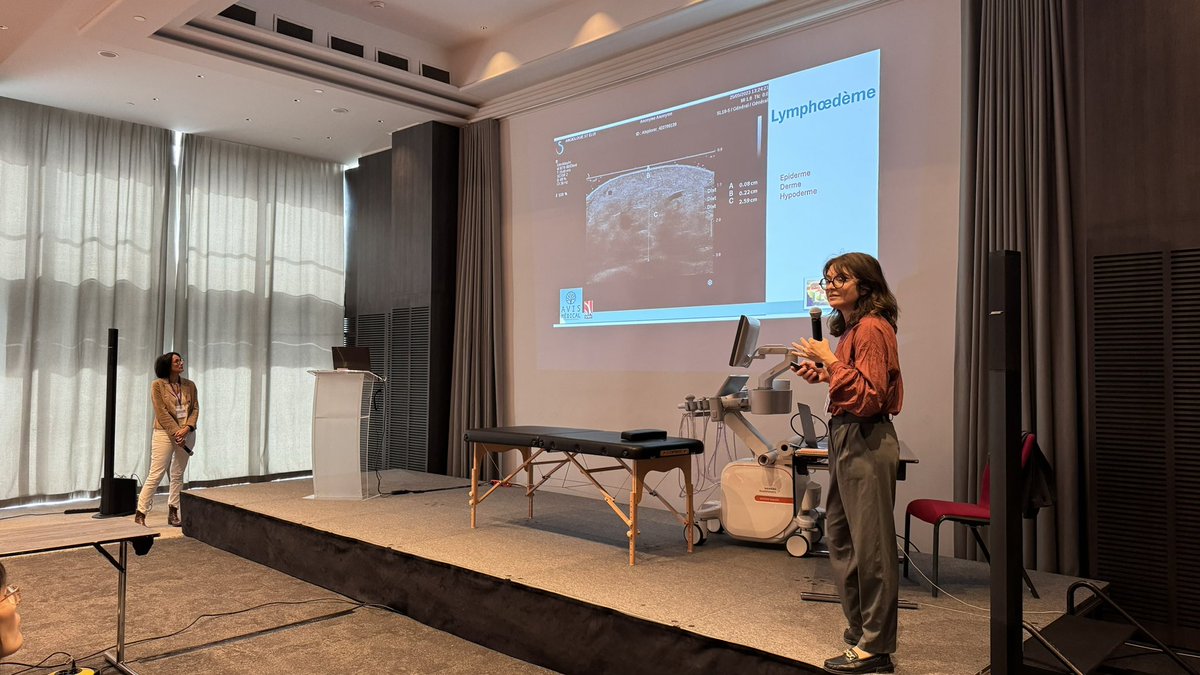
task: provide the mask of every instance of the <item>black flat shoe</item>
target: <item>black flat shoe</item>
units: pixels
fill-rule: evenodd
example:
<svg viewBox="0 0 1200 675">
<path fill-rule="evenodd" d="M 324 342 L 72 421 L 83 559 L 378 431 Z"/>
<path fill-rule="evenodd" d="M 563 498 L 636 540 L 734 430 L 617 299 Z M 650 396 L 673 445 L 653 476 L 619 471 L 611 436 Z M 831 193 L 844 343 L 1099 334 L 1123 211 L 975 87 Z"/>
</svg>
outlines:
<svg viewBox="0 0 1200 675">
<path fill-rule="evenodd" d="M 824 671 L 832 673 L 894 673 L 894 665 L 889 654 L 877 654 L 861 659 L 854 650 L 850 649 L 840 656 L 824 661 Z"/>
</svg>

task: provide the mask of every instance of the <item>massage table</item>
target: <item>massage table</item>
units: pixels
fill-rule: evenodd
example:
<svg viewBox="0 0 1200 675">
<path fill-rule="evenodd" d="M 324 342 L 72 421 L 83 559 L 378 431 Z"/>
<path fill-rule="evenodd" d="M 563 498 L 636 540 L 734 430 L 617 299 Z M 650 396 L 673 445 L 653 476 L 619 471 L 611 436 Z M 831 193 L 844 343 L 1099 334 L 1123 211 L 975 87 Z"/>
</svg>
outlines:
<svg viewBox="0 0 1200 675">
<path fill-rule="evenodd" d="M 703 443 L 695 439 L 666 437 L 641 440 L 625 440 L 620 432 L 546 426 L 514 426 L 468 430 L 463 438 L 473 446 L 472 483 L 470 497 L 471 527 L 476 528 L 476 507 L 499 487 L 507 484 L 523 470 L 526 474 L 525 490 L 528 501 L 528 517 L 533 518 L 533 495 L 552 475 L 564 466 L 574 465 L 601 494 L 609 506 L 628 527 L 629 564 L 634 566 L 638 527 L 638 506 L 642 497 L 647 474 L 678 469 L 683 473 L 686 489 L 686 517 L 653 489 L 647 491 L 660 500 L 685 528 L 688 553 L 692 552 L 694 544 L 694 517 L 691 455 L 703 453 Z M 478 494 L 480 469 L 488 453 L 502 453 L 511 450 L 521 452 L 522 462 L 518 467 L 482 494 Z M 613 470 L 625 470 L 632 480 L 628 513 L 623 510 L 611 493 L 594 478 L 593 474 Z M 589 467 L 579 460 L 580 455 L 610 458 L 613 463 L 598 467 Z M 534 466 L 550 466 L 535 485 L 533 477 Z"/>
</svg>

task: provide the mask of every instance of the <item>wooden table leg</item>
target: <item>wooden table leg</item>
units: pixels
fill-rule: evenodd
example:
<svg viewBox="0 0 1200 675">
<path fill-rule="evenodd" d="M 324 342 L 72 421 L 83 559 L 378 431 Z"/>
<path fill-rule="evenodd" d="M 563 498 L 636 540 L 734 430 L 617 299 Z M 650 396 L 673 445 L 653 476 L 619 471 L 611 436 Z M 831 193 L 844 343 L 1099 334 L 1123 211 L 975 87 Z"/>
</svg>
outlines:
<svg viewBox="0 0 1200 675">
<path fill-rule="evenodd" d="M 526 487 L 528 502 L 528 519 L 534 518 L 534 505 L 533 468 L 530 462 L 530 448 L 524 447 L 519 449 L 521 453 L 523 462 L 526 468 L 527 480 Z"/>
<path fill-rule="evenodd" d="M 482 460 L 487 451 L 478 444 L 473 444 L 472 480 L 469 503 L 470 503 L 470 513 L 471 529 L 476 528 L 476 511 L 479 479 Z"/>
<path fill-rule="evenodd" d="M 638 531 L 638 507 L 642 494 L 643 482 L 641 473 L 635 462 L 635 467 L 631 474 L 630 522 L 630 527 L 629 536 L 630 542 L 629 554 L 630 566 L 635 565 L 635 554 Z"/>
</svg>

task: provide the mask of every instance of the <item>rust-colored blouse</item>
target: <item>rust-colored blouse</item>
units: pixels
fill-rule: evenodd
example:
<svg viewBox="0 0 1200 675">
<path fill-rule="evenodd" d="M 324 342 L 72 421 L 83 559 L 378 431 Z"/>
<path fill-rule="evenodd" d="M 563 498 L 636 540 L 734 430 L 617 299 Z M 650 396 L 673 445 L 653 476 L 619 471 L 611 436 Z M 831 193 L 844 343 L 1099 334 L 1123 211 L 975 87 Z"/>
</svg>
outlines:
<svg viewBox="0 0 1200 675">
<path fill-rule="evenodd" d="M 865 417 L 871 417 L 885 413 L 896 415 L 901 411 L 903 396 L 903 384 L 901 375 L 896 334 L 892 327 L 886 320 L 874 315 L 866 315 L 840 337 L 835 353 L 839 360 L 829 368 L 829 411 L 832 416 L 844 413 Z"/>
</svg>

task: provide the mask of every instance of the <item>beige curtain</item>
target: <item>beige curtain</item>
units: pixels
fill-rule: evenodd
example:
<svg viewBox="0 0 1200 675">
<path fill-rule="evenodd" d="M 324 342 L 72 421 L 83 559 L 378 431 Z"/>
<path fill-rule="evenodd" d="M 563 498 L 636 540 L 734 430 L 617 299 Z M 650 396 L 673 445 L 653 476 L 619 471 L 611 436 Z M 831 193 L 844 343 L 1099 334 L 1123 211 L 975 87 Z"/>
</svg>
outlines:
<svg viewBox="0 0 1200 675">
<path fill-rule="evenodd" d="M 168 181 L 171 174 L 171 134 L 166 130 L 0 98 L 0 328 L 6 343 L 0 354 L 0 449 L 0 506 L 70 496 L 89 496 L 98 492 L 103 462 L 108 327 L 119 329 L 116 417 L 116 473 L 144 475 L 148 466 L 150 421 L 147 394 L 154 360 L 163 344 L 164 243 L 167 224 Z"/>
<path fill-rule="evenodd" d="M 174 344 L 188 361 L 188 376 L 196 381 L 201 407 L 196 453 L 189 464 L 188 482 L 280 474 L 311 469 L 311 429 L 313 378 L 306 370 L 331 368 L 330 346 L 343 344 L 344 259 L 343 167 L 336 163 L 188 134 L 184 139 L 181 196 L 181 240 L 186 249 L 181 257 Z"/>
</svg>

